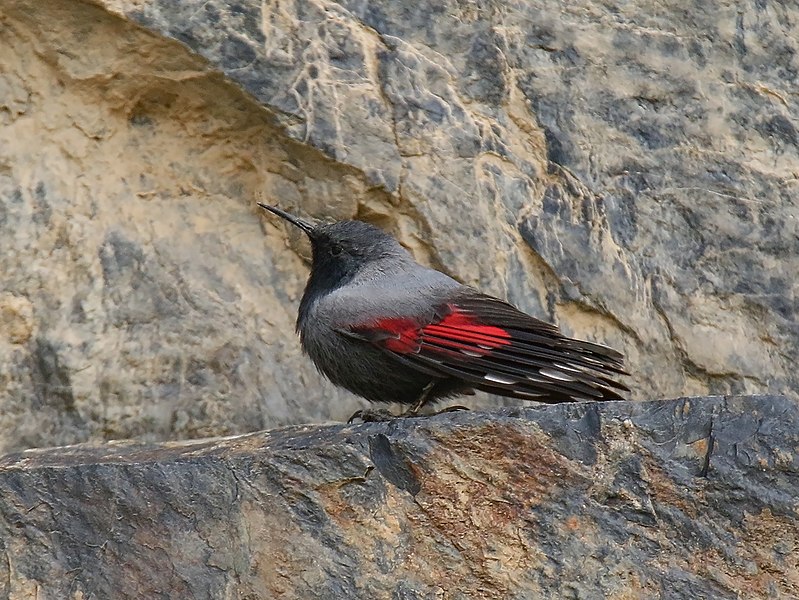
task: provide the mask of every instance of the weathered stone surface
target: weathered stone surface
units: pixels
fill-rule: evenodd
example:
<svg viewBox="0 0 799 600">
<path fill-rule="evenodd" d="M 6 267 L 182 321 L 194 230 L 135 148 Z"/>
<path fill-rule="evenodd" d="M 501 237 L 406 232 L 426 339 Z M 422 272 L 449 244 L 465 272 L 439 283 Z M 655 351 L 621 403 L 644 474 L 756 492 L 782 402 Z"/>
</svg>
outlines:
<svg viewBox="0 0 799 600">
<path fill-rule="evenodd" d="M 561 325 L 567 332 L 611 344 L 628 354 L 635 398 L 714 393 L 785 393 L 799 398 L 797 300 L 799 261 L 799 209 L 797 204 L 799 11 L 791 5 L 721 2 L 708 11 L 705 4 L 492 2 L 413 3 L 402 0 L 276 2 L 207 0 L 8 0 L 0 6 L 0 401 L 0 448 L 9 449 L 109 438 L 169 439 L 242 432 L 283 424 L 345 418 L 360 404 L 325 382 L 301 356 L 293 331 L 294 312 L 307 269 L 273 223 L 259 220 L 253 201 L 260 197 L 313 216 L 364 217 L 391 229 L 420 259 Z"/>
<path fill-rule="evenodd" d="M 799 404 L 782 396 L 697 398 L 638 403 L 579 404 L 442 415 L 377 424 L 297 427 L 237 437 L 157 445 L 121 443 L 28 451 L 0 459 L 0 596 L 16 598 L 366 598 L 571 598 L 724 599 L 795 598 L 799 593 L 799 458 Z M 707 477 L 700 477 L 711 437 L 715 440 Z"/>
<path fill-rule="evenodd" d="M 304 196 L 354 199 L 370 195 L 362 176 L 281 134 L 268 113 L 215 73 L 204 61 L 93 6 L 75 2 L 3 3 L 0 7 L 0 407 L 0 450 L 59 444 L 99 438 L 167 439 L 245 432 L 281 424 L 347 418 L 360 404 L 324 382 L 302 356 L 293 332 L 296 306 L 306 276 L 303 262 L 286 248 L 282 230 L 262 226 L 253 204 L 256 196 L 295 201 Z"/>
</svg>

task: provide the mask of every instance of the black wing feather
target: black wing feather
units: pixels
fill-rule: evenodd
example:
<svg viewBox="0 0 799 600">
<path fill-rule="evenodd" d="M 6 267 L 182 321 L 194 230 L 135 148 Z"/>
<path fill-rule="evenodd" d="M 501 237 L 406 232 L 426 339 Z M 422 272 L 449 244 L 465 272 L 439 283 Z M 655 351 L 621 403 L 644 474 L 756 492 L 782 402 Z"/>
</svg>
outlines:
<svg viewBox="0 0 799 600">
<path fill-rule="evenodd" d="M 530 316 L 502 301 L 475 291 L 459 297 L 440 313 L 445 316 L 432 333 L 421 327 L 419 348 L 415 353 L 403 355 L 403 362 L 413 364 L 427 372 L 434 372 L 459 378 L 476 388 L 490 393 L 551 403 L 579 400 L 623 400 L 621 393 L 630 390 L 611 377 L 626 374 L 621 353 L 605 346 L 564 336 L 556 326 Z M 479 324 L 502 329 L 507 336 L 486 336 L 482 344 L 480 335 L 473 335 L 473 341 L 464 343 L 464 336 L 458 337 L 458 327 L 451 327 L 452 337 L 468 347 L 456 349 L 447 335 L 446 316 L 454 311 L 473 317 Z"/>
</svg>

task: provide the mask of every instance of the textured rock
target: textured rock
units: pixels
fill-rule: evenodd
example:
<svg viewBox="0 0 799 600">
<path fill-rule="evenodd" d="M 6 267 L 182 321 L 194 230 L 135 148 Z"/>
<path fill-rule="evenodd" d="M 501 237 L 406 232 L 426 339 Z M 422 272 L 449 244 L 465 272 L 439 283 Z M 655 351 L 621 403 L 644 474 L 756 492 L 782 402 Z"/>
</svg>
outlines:
<svg viewBox="0 0 799 600">
<path fill-rule="evenodd" d="M 253 207 L 257 196 L 313 216 L 365 217 L 392 230 L 420 259 L 559 324 L 569 333 L 619 346 L 628 356 L 635 398 L 714 393 L 785 393 L 797 398 L 799 227 L 797 203 L 799 16 L 794 6 L 733 2 L 657 5 L 649 3 L 438 2 L 433 6 L 400 0 L 276 2 L 204 0 L 9 0 L 0 7 L 0 418 L 0 449 L 106 438 L 168 439 L 241 432 L 283 424 L 344 418 L 360 404 L 326 383 L 300 355 L 292 324 L 305 273 L 300 239 L 290 237 L 295 253 L 285 250 L 283 230 L 261 221 Z"/>
<path fill-rule="evenodd" d="M 0 187 L 0 324 L 0 448 L 20 448 L 101 438 L 138 437 L 156 439 L 205 436 L 254 430 L 283 423 L 346 417 L 360 405 L 322 381 L 300 353 L 293 331 L 296 306 L 306 274 L 302 261 L 285 247 L 281 230 L 263 228 L 252 203 L 258 195 L 296 200 L 302 196 L 356 198 L 371 194 L 358 174 L 281 135 L 267 112 L 186 51 L 88 5 L 74 2 L 12 3 L 0 7 Z"/>
<path fill-rule="evenodd" d="M 715 397 L 639 403 L 581 404 L 444 415 L 377 424 L 297 427 L 231 438 L 153 445 L 122 443 L 29 451 L 0 458 L 0 596 L 16 598 L 367 598 L 709 598 L 718 599 L 795 598 L 799 592 L 799 461 L 799 404 L 781 397 Z M 707 477 L 700 476 L 713 438 Z"/>
</svg>

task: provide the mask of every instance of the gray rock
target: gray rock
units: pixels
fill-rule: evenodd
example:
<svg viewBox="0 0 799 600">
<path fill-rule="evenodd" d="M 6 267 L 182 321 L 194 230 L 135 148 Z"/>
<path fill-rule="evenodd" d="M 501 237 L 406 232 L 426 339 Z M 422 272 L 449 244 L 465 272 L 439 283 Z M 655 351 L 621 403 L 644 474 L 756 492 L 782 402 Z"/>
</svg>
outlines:
<svg viewBox="0 0 799 600">
<path fill-rule="evenodd" d="M 414 3 L 398 0 L 280 3 L 209 0 L 98 0 L 87 2 L 10 0 L 0 8 L 0 319 L 0 449 L 125 437 L 158 440 L 244 432 L 284 424 L 346 418 L 360 403 L 324 381 L 300 354 L 292 327 L 306 271 L 302 241 L 258 215 L 253 202 L 261 198 L 314 217 L 364 217 L 394 232 L 420 259 L 559 325 L 568 333 L 613 345 L 627 353 L 634 399 L 694 394 L 784 393 L 797 398 L 799 229 L 796 197 L 798 22 L 793 6 L 722 2 L 709 11 L 702 5 L 501 3 Z M 42 384 L 40 352 L 55 370 L 49 383 Z"/>
<path fill-rule="evenodd" d="M 693 398 L 641 403 L 574 404 L 440 415 L 375 424 L 295 427 L 241 436 L 154 445 L 127 442 L 27 451 L 0 459 L 0 549 L 0 593 L 3 597 L 74 598 L 453 598 L 785 598 L 795 596 L 799 577 L 795 549 L 799 534 L 796 501 L 799 490 L 799 404 L 782 396 Z M 701 474 L 713 439 L 706 477 Z"/>
</svg>

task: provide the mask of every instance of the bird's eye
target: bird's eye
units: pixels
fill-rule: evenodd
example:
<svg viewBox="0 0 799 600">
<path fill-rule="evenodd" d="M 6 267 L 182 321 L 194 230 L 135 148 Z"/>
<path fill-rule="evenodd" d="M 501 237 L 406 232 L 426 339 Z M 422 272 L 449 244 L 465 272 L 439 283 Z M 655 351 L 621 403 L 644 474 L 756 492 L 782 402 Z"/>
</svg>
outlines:
<svg viewBox="0 0 799 600">
<path fill-rule="evenodd" d="M 330 254 L 333 256 L 339 256 L 343 251 L 343 247 L 339 244 L 333 244 L 330 248 Z"/>
</svg>

